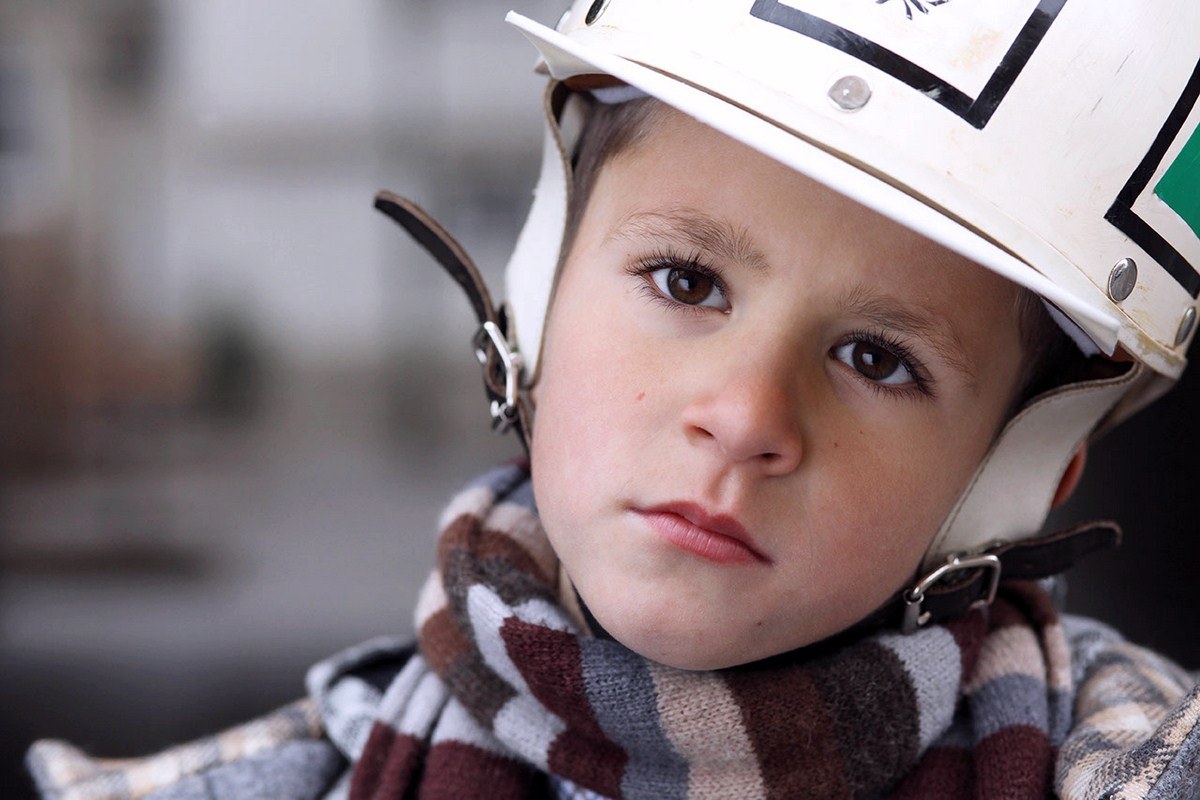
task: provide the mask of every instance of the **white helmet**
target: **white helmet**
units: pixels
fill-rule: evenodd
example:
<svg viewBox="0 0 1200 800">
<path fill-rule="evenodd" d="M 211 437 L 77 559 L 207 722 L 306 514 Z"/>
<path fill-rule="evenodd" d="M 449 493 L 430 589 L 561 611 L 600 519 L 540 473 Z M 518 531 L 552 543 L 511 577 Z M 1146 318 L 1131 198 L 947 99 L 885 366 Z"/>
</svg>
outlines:
<svg viewBox="0 0 1200 800">
<path fill-rule="evenodd" d="M 1039 532 L 1066 464 L 1086 438 L 1156 397 L 1180 375 L 1194 330 L 1200 279 L 1200 4 L 1193 0 L 972 2 L 955 0 L 577 0 L 553 30 L 511 12 L 508 19 L 535 44 L 552 79 L 569 87 L 626 84 L 676 108 L 1037 293 L 1080 328 L 1102 353 L 1134 366 L 1115 378 L 1062 387 L 1032 401 L 1006 426 L 926 554 L 925 569 Z M 510 345 L 524 356 L 527 383 L 535 382 L 544 323 L 562 240 L 568 194 L 570 138 L 584 106 L 547 93 L 547 132 L 540 183 L 506 275 Z"/>
</svg>

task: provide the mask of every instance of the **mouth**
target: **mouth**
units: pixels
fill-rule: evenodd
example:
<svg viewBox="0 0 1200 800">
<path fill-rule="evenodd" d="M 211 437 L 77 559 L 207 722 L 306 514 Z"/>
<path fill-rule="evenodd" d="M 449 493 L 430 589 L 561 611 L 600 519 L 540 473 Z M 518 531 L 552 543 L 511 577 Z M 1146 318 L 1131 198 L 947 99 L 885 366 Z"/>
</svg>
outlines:
<svg viewBox="0 0 1200 800">
<path fill-rule="evenodd" d="M 730 565 L 747 564 L 771 564 L 772 560 L 760 550 L 744 527 L 733 517 L 721 514 L 711 514 L 694 503 L 679 502 L 634 509 L 658 534 L 677 547 L 714 563 Z"/>
</svg>

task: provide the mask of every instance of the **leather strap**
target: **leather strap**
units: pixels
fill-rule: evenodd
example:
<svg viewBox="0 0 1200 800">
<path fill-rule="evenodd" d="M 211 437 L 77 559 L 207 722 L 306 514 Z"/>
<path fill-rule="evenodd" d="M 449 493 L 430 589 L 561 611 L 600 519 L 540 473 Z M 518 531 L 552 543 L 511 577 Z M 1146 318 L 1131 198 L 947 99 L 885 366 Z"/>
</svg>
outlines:
<svg viewBox="0 0 1200 800">
<path fill-rule="evenodd" d="M 529 448 L 529 422 L 527 406 L 521 390 L 519 361 L 514 361 L 515 351 L 507 346 L 508 326 L 504 314 L 496 309 L 481 274 L 460 244 L 422 208 L 412 201 L 387 191 L 376 194 L 374 206 L 399 225 L 440 264 L 461 287 L 471 303 L 480 326 L 475 342 L 483 369 L 485 390 L 491 403 L 494 428 L 502 432 L 511 426 L 528 454 Z M 486 330 L 489 325 L 502 336 L 499 342 Z"/>
<path fill-rule="evenodd" d="M 1093 552 L 1118 546 L 1122 533 L 1117 523 L 1102 520 L 1085 523 L 1051 534 L 1010 543 L 1000 543 L 976 556 L 960 558 L 961 567 L 953 566 L 954 557 L 948 560 L 944 576 L 918 590 L 936 570 L 920 577 L 909 589 L 903 590 L 864 623 L 870 625 L 897 625 L 906 632 L 960 617 L 973 608 L 988 604 L 993 598 L 998 580 L 1033 580 L 1051 577 L 1064 571 L 1081 558 Z"/>
</svg>

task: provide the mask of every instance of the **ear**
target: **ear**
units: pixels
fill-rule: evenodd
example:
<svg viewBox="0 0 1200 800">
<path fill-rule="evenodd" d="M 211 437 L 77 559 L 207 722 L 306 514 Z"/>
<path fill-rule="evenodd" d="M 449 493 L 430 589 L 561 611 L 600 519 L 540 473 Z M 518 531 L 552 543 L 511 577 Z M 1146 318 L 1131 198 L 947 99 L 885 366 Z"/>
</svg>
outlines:
<svg viewBox="0 0 1200 800">
<path fill-rule="evenodd" d="M 1053 498 L 1051 508 L 1056 509 L 1068 500 L 1081 480 L 1086 462 L 1087 444 L 1085 441 L 1071 458 L 1061 478 Z"/>
</svg>

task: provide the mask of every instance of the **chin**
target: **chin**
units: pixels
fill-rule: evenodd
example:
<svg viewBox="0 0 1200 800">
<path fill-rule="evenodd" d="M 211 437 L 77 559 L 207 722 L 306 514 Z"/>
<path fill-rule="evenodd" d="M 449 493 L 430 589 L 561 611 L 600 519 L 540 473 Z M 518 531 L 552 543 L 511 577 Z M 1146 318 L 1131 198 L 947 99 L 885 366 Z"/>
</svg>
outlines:
<svg viewBox="0 0 1200 800">
<path fill-rule="evenodd" d="M 613 637 L 631 650 L 651 660 L 666 666 L 683 670 L 698 671 L 721 669 L 747 663 L 744 657 L 739 658 L 722 651 L 714 652 L 709 641 L 674 642 L 663 636 L 643 635 L 625 636 L 618 632 L 609 631 Z"/>
<path fill-rule="evenodd" d="M 712 670 L 736 666 L 773 655 L 769 648 L 763 649 L 763 641 L 746 642 L 742 638 L 722 635 L 716 631 L 674 620 L 661 614 L 647 613 L 646 609 L 607 608 L 599 610 L 589 603 L 589 609 L 609 635 L 629 649 L 648 659 L 673 668 L 695 671 Z"/>
</svg>

